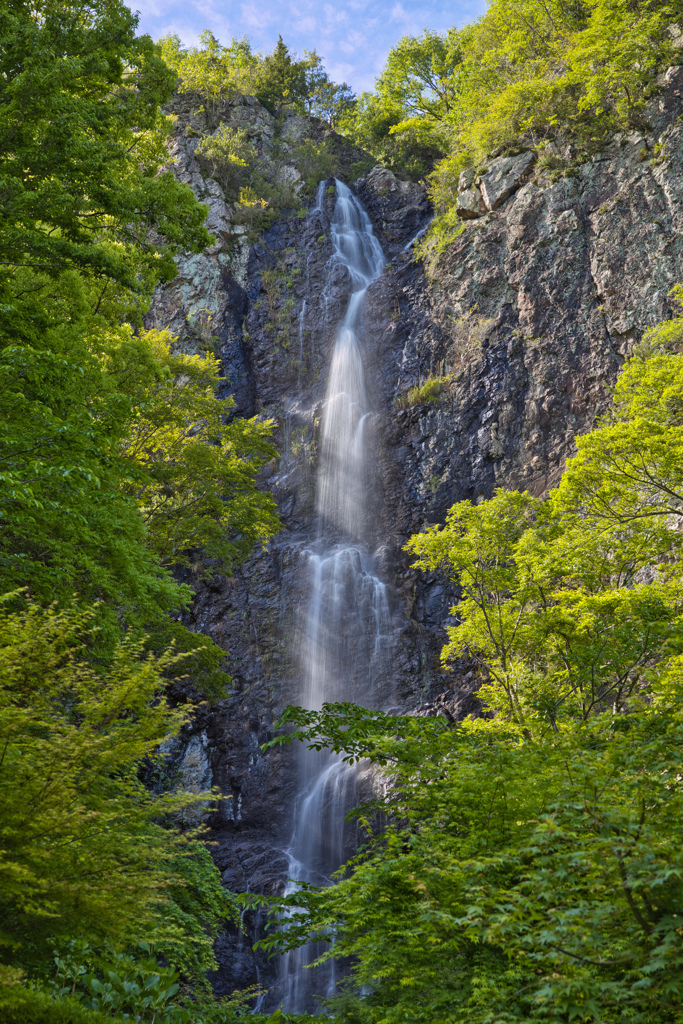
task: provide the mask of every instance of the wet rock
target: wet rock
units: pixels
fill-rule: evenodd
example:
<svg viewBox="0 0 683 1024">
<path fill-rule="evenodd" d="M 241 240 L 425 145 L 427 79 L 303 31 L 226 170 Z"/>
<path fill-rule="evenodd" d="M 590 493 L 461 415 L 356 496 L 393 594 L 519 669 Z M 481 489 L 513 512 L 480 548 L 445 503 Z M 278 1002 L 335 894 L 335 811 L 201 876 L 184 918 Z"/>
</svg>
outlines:
<svg viewBox="0 0 683 1024">
<path fill-rule="evenodd" d="M 197 732 L 187 732 L 179 737 L 166 740 L 160 747 L 160 753 L 165 755 L 162 772 L 167 786 L 170 781 L 173 789 L 195 794 L 207 792 L 213 785 L 210 742 L 205 731 L 201 730 Z M 174 823 L 182 829 L 195 828 L 204 822 L 212 813 L 211 802 L 201 801 L 173 814 Z M 152 785 L 158 780 L 150 780 Z"/>
<path fill-rule="evenodd" d="M 452 375 L 451 387 L 435 402 L 412 410 L 396 422 L 396 455 L 403 499 L 392 498 L 393 508 L 421 507 L 427 521 L 440 521 L 453 501 L 490 495 L 496 486 L 521 488 L 540 495 L 557 482 L 574 447 L 574 436 L 591 428 L 609 401 L 609 389 L 624 359 L 645 329 L 672 314 L 668 292 L 679 279 L 683 248 L 683 129 L 678 121 L 683 71 L 674 68 L 661 79 L 662 91 L 647 107 L 649 153 L 659 143 L 666 158 L 641 160 L 642 141 L 618 137 L 591 163 L 555 182 L 540 168 L 489 218 L 473 221 L 430 269 L 430 284 L 425 283 L 418 268 L 406 261 L 387 288 L 386 309 L 393 291 L 410 297 L 392 334 L 403 346 L 395 364 L 394 393 L 402 394 L 430 376 Z M 372 326 L 380 330 L 381 315 Z"/>
<path fill-rule="evenodd" d="M 526 181 L 536 159 L 535 153 L 527 152 L 514 157 L 496 159 L 490 162 L 487 171 L 481 178 L 480 183 L 481 193 L 486 208 L 491 211 L 496 209 L 517 189 Z"/>
<path fill-rule="evenodd" d="M 428 222 L 433 213 L 425 189 L 417 183 L 399 180 L 392 172 L 384 168 L 375 168 L 365 177 L 355 182 L 356 191 L 372 219 L 386 255 L 390 259 L 402 252 L 405 247 Z"/>
</svg>

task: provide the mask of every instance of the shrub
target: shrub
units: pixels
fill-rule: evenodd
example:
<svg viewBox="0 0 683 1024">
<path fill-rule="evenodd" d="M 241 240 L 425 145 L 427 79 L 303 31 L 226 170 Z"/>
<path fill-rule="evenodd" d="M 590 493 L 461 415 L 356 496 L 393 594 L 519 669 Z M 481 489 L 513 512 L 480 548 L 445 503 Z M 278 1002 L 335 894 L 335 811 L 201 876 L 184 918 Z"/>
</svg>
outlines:
<svg viewBox="0 0 683 1024">
<path fill-rule="evenodd" d="M 295 148 L 294 155 L 297 166 L 302 176 L 304 191 L 309 194 L 313 194 L 319 182 L 337 174 L 338 162 L 329 140 L 318 142 L 307 139 Z"/>
<path fill-rule="evenodd" d="M 429 378 L 420 384 L 411 388 L 408 392 L 396 399 L 395 407 L 399 409 L 407 409 L 426 402 L 436 402 L 446 394 L 451 380 L 451 376 Z"/>
<path fill-rule="evenodd" d="M 363 176 L 369 172 L 373 167 L 377 166 L 377 162 L 372 159 L 366 159 L 351 164 L 349 170 L 349 177 L 354 180 Z"/>
<path fill-rule="evenodd" d="M 250 140 L 246 129 L 234 129 L 225 123 L 220 125 L 213 135 L 203 137 L 196 149 L 195 154 L 201 166 L 205 168 L 212 177 L 216 179 L 223 189 L 227 202 L 235 202 L 240 196 L 240 190 L 244 186 L 257 159 L 257 152 Z"/>
</svg>

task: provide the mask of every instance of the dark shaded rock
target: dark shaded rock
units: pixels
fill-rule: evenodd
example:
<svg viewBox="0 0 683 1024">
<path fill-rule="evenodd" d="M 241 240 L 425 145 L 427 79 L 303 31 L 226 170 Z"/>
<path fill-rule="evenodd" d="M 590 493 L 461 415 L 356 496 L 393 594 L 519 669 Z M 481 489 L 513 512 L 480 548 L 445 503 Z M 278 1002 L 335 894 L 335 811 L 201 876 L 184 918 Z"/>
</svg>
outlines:
<svg viewBox="0 0 683 1024">
<path fill-rule="evenodd" d="M 427 224 L 433 213 L 425 189 L 420 185 L 412 182 L 399 180 L 386 168 L 376 167 L 368 175 L 354 183 L 358 195 L 370 215 L 386 254 L 390 259 L 402 251 L 416 234 Z"/>
</svg>

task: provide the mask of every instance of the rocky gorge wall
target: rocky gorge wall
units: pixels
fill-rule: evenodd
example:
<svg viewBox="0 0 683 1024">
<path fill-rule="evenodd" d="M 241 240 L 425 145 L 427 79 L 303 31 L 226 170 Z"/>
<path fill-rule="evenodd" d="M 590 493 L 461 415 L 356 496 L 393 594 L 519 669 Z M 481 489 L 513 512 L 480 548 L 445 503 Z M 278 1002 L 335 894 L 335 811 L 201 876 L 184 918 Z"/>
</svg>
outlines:
<svg viewBox="0 0 683 1024">
<path fill-rule="evenodd" d="M 646 328 L 671 315 L 668 292 L 683 276 L 683 136 L 680 68 L 660 76 L 661 93 L 648 105 L 641 132 L 615 139 L 591 163 L 569 168 L 563 177 L 523 153 L 514 168 L 494 159 L 480 177 L 462 180 L 463 230 L 426 270 L 410 243 L 431 218 L 425 189 L 378 167 L 357 180 L 349 180 L 351 166 L 363 157 L 317 122 L 295 117 L 278 123 L 251 98 L 238 97 L 219 114 L 219 120 L 252 127 L 266 158 L 276 139 L 285 159 L 301 137 L 332 138 L 339 163 L 338 175 L 350 184 L 370 216 L 389 264 L 369 290 L 362 338 L 377 450 L 371 516 L 384 580 L 389 584 L 393 630 L 390 678 L 381 683 L 396 709 L 460 715 L 472 708 L 474 680 L 466 664 L 446 673 L 438 662 L 454 594 L 443 579 L 413 572 L 401 547 L 412 533 L 442 518 L 455 500 L 488 498 L 497 486 L 543 494 L 558 481 L 577 435 L 591 428 L 605 408 L 621 362 Z M 272 417 L 280 458 L 265 470 L 262 482 L 277 498 L 284 529 L 265 551 L 256 552 L 234 575 L 199 584 L 187 624 L 208 634 L 228 652 L 234 696 L 200 712 L 176 757 L 190 784 L 215 784 L 229 797 L 210 821 L 224 883 L 234 891 L 282 891 L 296 783 L 291 749 L 261 750 L 282 707 L 297 700 L 302 613 L 307 600 L 306 551 L 316 533 L 313 475 L 333 332 L 350 293 L 349 275 L 329 263 L 334 184 L 329 180 L 305 216 L 284 216 L 252 244 L 217 183 L 203 175 L 193 152 L 207 126 L 186 97 L 175 100 L 174 169 L 210 207 L 207 222 L 217 242 L 206 254 L 179 260 L 179 277 L 155 296 L 147 326 L 170 327 L 188 349 L 199 344 L 207 321 L 219 341 L 221 359 L 240 414 Z M 250 941 L 228 929 L 218 943 L 218 994 L 257 982 L 277 986 L 277 966 L 251 951 Z M 414 401 L 407 393 L 432 378 L 444 378 L 435 401 Z M 245 930 L 253 935 L 260 922 L 246 918 Z"/>
</svg>

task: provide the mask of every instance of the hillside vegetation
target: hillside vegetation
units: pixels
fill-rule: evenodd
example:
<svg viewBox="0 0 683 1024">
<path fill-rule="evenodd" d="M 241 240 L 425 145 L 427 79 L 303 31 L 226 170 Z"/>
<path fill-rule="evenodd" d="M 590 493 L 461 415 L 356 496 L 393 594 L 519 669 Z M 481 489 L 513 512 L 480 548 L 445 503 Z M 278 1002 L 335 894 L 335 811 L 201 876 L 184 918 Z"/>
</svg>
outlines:
<svg viewBox="0 0 683 1024">
<path fill-rule="evenodd" d="M 533 147 L 549 166 L 569 168 L 596 153 L 611 134 L 641 126 L 641 114 L 660 70 L 679 62 L 681 37 L 677 23 L 683 13 L 681 0 L 491 0 L 483 17 L 461 30 L 453 29 L 444 35 L 427 30 L 417 37 L 404 37 L 391 51 L 373 92 L 361 94 L 355 106 L 343 116 L 341 130 L 398 173 L 428 178 L 437 213 L 445 215 L 456 199 L 459 172 L 468 167 L 482 169 L 491 155 L 508 155 Z"/>
<path fill-rule="evenodd" d="M 192 707 L 172 708 L 165 694 L 169 681 L 190 677 L 194 696 L 223 694 L 230 683 L 224 652 L 177 620 L 193 594 L 172 572 L 180 564 L 201 575 L 213 567 L 226 571 L 279 528 L 275 503 L 254 484 L 258 468 L 275 454 L 267 421 L 226 419 L 232 404 L 215 397 L 221 371 L 214 354 L 182 355 L 167 332 L 145 331 L 142 320 L 155 287 L 175 276 L 177 253 L 203 251 L 212 239 L 203 225 L 206 211 L 164 165 L 168 124 L 159 106 L 172 95 L 176 80 L 149 37 L 136 35 L 137 18 L 117 0 L 64 3 L 9 1 L 0 10 L 0 410 L 0 788 L 0 1017 L 5 1021 L 190 1020 L 182 1002 L 213 1012 L 205 972 L 215 966 L 211 940 L 234 910 L 199 833 L 178 823 L 196 821 L 197 796 L 177 791 L 160 750 L 188 719 Z"/>
</svg>

